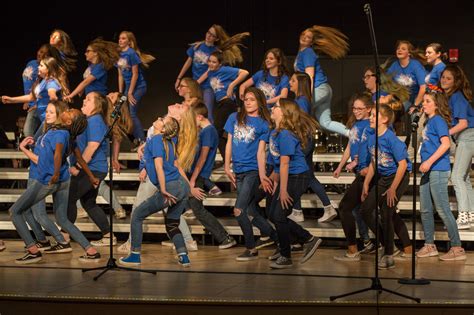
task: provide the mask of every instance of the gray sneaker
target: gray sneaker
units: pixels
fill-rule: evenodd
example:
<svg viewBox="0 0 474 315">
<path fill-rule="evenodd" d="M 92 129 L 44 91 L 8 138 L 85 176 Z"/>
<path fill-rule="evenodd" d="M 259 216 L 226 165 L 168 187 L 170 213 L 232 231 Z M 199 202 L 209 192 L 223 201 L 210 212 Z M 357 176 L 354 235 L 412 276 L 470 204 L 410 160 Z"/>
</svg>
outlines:
<svg viewBox="0 0 474 315">
<path fill-rule="evenodd" d="M 270 263 L 270 268 L 275 269 L 282 269 L 291 268 L 293 265 L 291 258 L 283 257 L 285 256 L 280 256 L 277 260 Z"/>
<path fill-rule="evenodd" d="M 334 256 L 333 258 L 338 261 L 359 261 L 361 260 L 361 256 L 360 252 L 352 253 L 350 253 L 346 251 L 344 254 L 345 255 Z"/>
<path fill-rule="evenodd" d="M 232 236 L 228 236 L 218 247 L 220 249 L 227 249 L 232 247 L 236 245 L 237 244 L 235 240 Z"/>
<path fill-rule="evenodd" d="M 364 241 L 363 245 L 363 249 L 360 251 L 358 252 L 361 254 L 367 254 L 371 252 L 375 247 L 371 240 L 366 240 L 368 241 Z"/>
<path fill-rule="evenodd" d="M 314 254 L 321 243 L 322 241 L 321 239 L 315 236 L 313 236 L 308 242 L 304 244 L 304 252 L 302 257 L 300 261 L 300 264 L 302 264 L 309 260 Z"/>
<path fill-rule="evenodd" d="M 395 263 L 394 259 L 392 255 L 386 255 L 382 256 L 378 263 L 378 268 L 381 269 L 390 269 L 395 268 Z"/>
<path fill-rule="evenodd" d="M 243 253 L 237 257 L 236 258 L 237 261 L 249 261 L 258 259 L 258 251 L 252 252 L 248 249 L 246 249 L 244 253 Z"/>
</svg>

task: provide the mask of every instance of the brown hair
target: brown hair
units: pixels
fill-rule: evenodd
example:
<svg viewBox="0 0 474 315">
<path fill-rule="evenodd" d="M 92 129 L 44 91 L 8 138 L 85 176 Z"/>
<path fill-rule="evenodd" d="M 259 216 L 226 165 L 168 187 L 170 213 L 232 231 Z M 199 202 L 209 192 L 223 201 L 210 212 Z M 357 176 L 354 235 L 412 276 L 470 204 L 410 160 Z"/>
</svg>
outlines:
<svg viewBox="0 0 474 315">
<path fill-rule="evenodd" d="M 267 56 L 271 53 L 273 54 L 278 63 L 278 72 L 276 82 L 276 84 L 279 84 L 281 79 L 283 75 L 287 75 L 289 72 L 286 65 L 287 63 L 286 57 L 281 49 L 277 48 L 270 48 L 265 54 L 262 63 L 262 68 L 264 75 L 264 81 L 266 81 L 269 74 L 269 70 L 267 69 L 265 59 L 266 61 Z"/>
<path fill-rule="evenodd" d="M 403 44 L 406 44 L 408 48 L 409 56 L 411 58 L 413 58 L 417 60 L 424 65 L 426 65 L 426 59 L 424 50 L 415 47 L 410 41 L 406 40 L 398 40 L 396 44 L 396 48 L 397 50 L 399 46 Z"/>
<path fill-rule="evenodd" d="M 253 86 L 252 86 L 245 89 L 244 94 L 244 98 L 246 94 L 251 93 L 255 96 L 258 106 L 258 115 L 270 124 L 271 124 L 271 117 L 266 105 L 266 99 L 264 93 L 259 89 Z M 243 105 L 237 115 L 237 119 L 238 125 L 242 126 L 246 124 L 247 111 Z"/>
<path fill-rule="evenodd" d="M 333 59 L 339 59 L 345 57 L 349 49 L 348 37 L 340 31 L 334 28 L 323 26 L 315 25 L 309 28 L 308 28 L 302 32 L 300 36 L 307 31 L 311 32 L 313 35 L 312 48 L 316 51 L 327 55 Z"/>
<path fill-rule="evenodd" d="M 295 94 L 296 97 L 304 96 L 311 102 L 312 98 L 311 83 L 311 77 L 305 72 L 300 72 L 298 71 L 293 74 L 298 82 L 298 89 L 296 93 Z"/>
<path fill-rule="evenodd" d="M 120 54 L 118 48 L 118 44 L 113 42 L 103 40 L 100 38 L 98 38 L 89 43 L 89 45 L 93 51 L 97 53 L 99 63 L 102 63 L 105 69 L 108 70 L 112 68 L 116 64 L 120 57 Z"/>
<path fill-rule="evenodd" d="M 346 127 L 350 128 L 355 124 L 356 120 L 355 116 L 352 109 L 354 102 L 357 100 L 361 101 L 365 106 L 368 109 L 375 107 L 372 97 L 371 93 L 367 92 L 363 92 L 361 93 L 357 93 L 353 95 L 350 99 L 348 103 L 348 111 L 350 115 L 346 124 Z"/>
<path fill-rule="evenodd" d="M 379 113 L 384 117 L 388 119 L 387 125 L 389 125 L 393 124 L 395 118 L 395 114 L 391 107 L 385 104 L 381 104 L 380 106 L 379 104 Z"/>
<path fill-rule="evenodd" d="M 443 118 L 450 127 L 451 124 L 451 113 L 448 101 L 448 98 L 445 92 L 434 90 L 427 90 L 424 94 L 430 97 L 431 97 L 436 106 L 436 108 L 435 112 Z M 429 121 L 425 120 L 425 125 Z"/>
<path fill-rule="evenodd" d="M 208 110 L 206 105 L 202 102 L 199 102 L 193 106 L 193 109 L 196 115 L 201 115 L 206 118 L 208 118 Z"/>
<path fill-rule="evenodd" d="M 469 81 L 463 70 L 460 66 L 451 64 L 446 66 L 441 75 L 442 76 L 444 72 L 449 71 L 453 76 L 454 81 L 454 85 L 452 89 L 446 92 L 448 97 L 451 97 L 451 95 L 458 91 L 461 91 L 466 99 L 471 102 L 473 98 L 472 91 Z"/>
<path fill-rule="evenodd" d="M 155 60 L 155 57 L 150 54 L 142 53 L 137 44 L 137 41 L 135 36 L 132 32 L 128 31 L 122 31 L 121 34 L 127 35 L 126 36 L 129 41 L 129 46 L 136 51 L 142 63 L 143 67 L 148 68 L 150 63 Z"/>
</svg>

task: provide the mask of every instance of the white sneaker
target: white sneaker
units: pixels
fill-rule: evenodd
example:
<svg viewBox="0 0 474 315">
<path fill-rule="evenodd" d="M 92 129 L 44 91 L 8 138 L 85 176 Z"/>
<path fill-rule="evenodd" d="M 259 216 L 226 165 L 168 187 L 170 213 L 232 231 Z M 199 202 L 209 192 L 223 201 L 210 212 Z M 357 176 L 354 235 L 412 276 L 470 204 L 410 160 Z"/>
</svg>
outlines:
<svg viewBox="0 0 474 315">
<path fill-rule="evenodd" d="M 474 226 L 474 212 L 468 212 L 468 220 L 471 226 Z"/>
<path fill-rule="evenodd" d="M 104 237 L 101 239 L 96 241 L 92 241 L 90 242 L 92 246 L 99 247 L 109 246 L 110 244 L 110 237 Z M 114 236 L 111 244 L 115 246 L 117 244 L 117 240 L 115 236 Z"/>
<path fill-rule="evenodd" d="M 468 212 L 462 211 L 461 210 L 458 214 L 458 217 L 456 221 L 458 229 L 458 230 L 465 229 L 470 229 L 469 217 Z"/>
<path fill-rule="evenodd" d="M 77 218 L 79 219 L 83 218 L 87 218 L 88 217 L 88 213 L 86 212 L 84 208 L 77 208 Z"/>
<path fill-rule="evenodd" d="M 174 243 L 170 240 L 164 240 L 166 241 L 162 241 L 161 244 L 163 246 L 169 247 L 173 247 L 174 245 Z"/>
<path fill-rule="evenodd" d="M 122 219 L 126 218 L 126 211 L 122 208 L 120 208 L 115 211 L 115 217 L 118 219 Z"/>
<path fill-rule="evenodd" d="M 189 209 L 185 211 L 182 215 L 185 219 L 189 220 L 193 220 L 197 218 L 196 217 L 193 212 L 192 209 Z"/>
<path fill-rule="evenodd" d="M 188 251 L 198 251 L 198 246 L 196 241 L 194 240 L 190 241 L 187 241 L 185 244 Z"/>
<path fill-rule="evenodd" d="M 121 245 L 117 248 L 117 252 L 121 254 L 129 254 L 131 249 L 131 243 L 128 241 L 127 241 Z"/>
<path fill-rule="evenodd" d="M 304 214 L 302 210 L 298 209 L 293 209 L 291 214 L 286 217 L 293 221 L 298 223 L 299 222 L 303 222 L 304 220 Z"/>
<path fill-rule="evenodd" d="M 318 219 L 318 222 L 321 223 L 326 223 L 331 221 L 335 218 L 337 217 L 337 212 L 333 206 L 332 204 L 329 205 L 324 207 L 324 213 L 322 217 Z"/>
</svg>

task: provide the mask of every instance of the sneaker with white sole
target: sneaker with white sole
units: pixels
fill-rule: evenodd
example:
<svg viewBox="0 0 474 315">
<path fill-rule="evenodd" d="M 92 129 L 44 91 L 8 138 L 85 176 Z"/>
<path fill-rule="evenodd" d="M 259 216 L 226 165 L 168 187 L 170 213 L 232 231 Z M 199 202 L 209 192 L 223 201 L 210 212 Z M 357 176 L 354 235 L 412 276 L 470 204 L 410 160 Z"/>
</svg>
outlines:
<svg viewBox="0 0 474 315">
<path fill-rule="evenodd" d="M 118 208 L 120 209 L 115 210 L 115 215 L 116 219 L 125 219 L 126 217 L 126 211 L 122 208 Z"/>
<path fill-rule="evenodd" d="M 170 240 L 164 240 L 166 241 L 162 241 L 161 244 L 163 246 L 170 247 L 174 247 L 174 243 Z"/>
<path fill-rule="evenodd" d="M 52 254 L 67 253 L 72 252 L 72 249 L 70 244 L 68 243 L 64 244 L 58 243 L 57 244 L 53 246 L 49 249 L 44 250 L 44 253 L 47 254 Z"/>
<path fill-rule="evenodd" d="M 438 256 L 439 254 L 438 252 L 435 244 L 427 244 L 425 243 L 423 247 L 416 253 L 416 257 L 420 258 L 424 258 Z"/>
<path fill-rule="evenodd" d="M 42 260 L 42 255 L 40 251 L 34 254 L 28 251 L 24 256 L 15 260 L 15 263 L 18 264 L 30 264 L 37 263 Z"/>
<path fill-rule="evenodd" d="M 255 246 L 256 250 L 273 245 L 275 243 L 274 240 L 273 240 L 268 237 L 261 237 L 256 241 Z"/>
<path fill-rule="evenodd" d="M 110 237 L 103 237 L 102 239 L 95 241 L 91 241 L 91 245 L 95 247 L 102 247 L 109 246 L 110 244 Z M 115 246 L 117 244 L 117 240 L 115 236 L 114 236 L 111 244 Z"/>
<path fill-rule="evenodd" d="M 100 262 L 101 256 L 99 252 L 95 252 L 97 253 L 91 255 L 91 254 L 86 253 L 78 258 L 79 261 L 87 263 L 92 262 L 97 263 L 95 262 Z"/>
<path fill-rule="evenodd" d="M 471 226 L 474 226 L 474 212 L 468 212 L 468 220 Z"/>
<path fill-rule="evenodd" d="M 284 269 L 291 268 L 293 265 L 291 258 L 283 257 L 285 256 L 280 256 L 275 260 L 270 263 L 270 268 L 275 269 Z"/>
<path fill-rule="evenodd" d="M 85 209 L 83 208 L 77 208 L 77 218 L 80 219 L 84 218 L 88 218 L 89 216 Z"/>
<path fill-rule="evenodd" d="M 303 210 L 299 209 L 293 209 L 291 214 L 286 217 L 293 221 L 297 223 L 300 222 L 304 222 L 304 215 Z"/>
<path fill-rule="evenodd" d="M 131 249 L 131 243 L 128 241 L 127 241 L 121 245 L 117 248 L 117 252 L 121 254 L 129 254 Z"/>
<path fill-rule="evenodd" d="M 120 265 L 131 266 L 137 266 L 141 264 L 141 257 L 140 253 L 132 252 L 126 257 L 120 257 L 118 261 Z"/>
<path fill-rule="evenodd" d="M 185 267 L 189 267 L 191 265 L 189 257 L 186 253 L 180 253 L 182 254 L 178 254 L 178 262 L 181 266 Z"/>
<path fill-rule="evenodd" d="M 46 250 L 51 248 L 51 243 L 48 239 L 46 242 L 42 242 L 38 241 L 35 242 L 35 246 L 39 249 L 40 252 L 42 252 Z M 26 247 L 25 250 L 27 250 Z"/>
<path fill-rule="evenodd" d="M 449 251 L 446 254 L 439 256 L 439 259 L 443 261 L 455 261 L 466 260 L 467 258 L 465 251 L 463 248 L 457 247 L 458 248 L 451 247 Z"/>
<path fill-rule="evenodd" d="M 192 241 L 186 241 L 185 244 L 187 250 L 190 251 L 198 251 L 198 245 L 196 241 L 194 240 L 190 240 Z"/>
<path fill-rule="evenodd" d="M 258 259 L 258 251 L 253 251 L 253 252 L 248 249 L 246 249 L 242 254 L 237 257 L 236 258 L 237 261 L 249 261 Z"/>
<path fill-rule="evenodd" d="M 209 190 L 208 194 L 211 196 L 217 196 L 222 194 L 222 190 L 216 185 L 211 189 Z"/>
<path fill-rule="evenodd" d="M 469 216 L 468 212 L 462 211 L 461 210 L 458 214 L 458 217 L 456 221 L 458 229 L 459 230 L 466 229 L 470 229 L 471 224 L 469 222 Z"/>
<path fill-rule="evenodd" d="M 324 206 L 324 213 L 322 217 L 318 219 L 318 222 L 321 223 L 327 223 L 331 221 L 337 217 L 337 212 L 332 204 L 331 204 L 327 206 Z"/>
<path fill-rule="evenodd" d="M 350 262 L 359 261 L 361 260 L 361 256 L 360 252 L 353 253 L 349 253 L 347 250 L 344 254 L 345 255 L 339 255 L 332 257 L 335 259 L 333 260 L 342 261 L 346 261 Z"/>
<path fill-rule="evenodd" d="M 182 216 L 187 220 L 195 220 L 196 218 L 196 217 L 191 209 L 189 209 L 183 213 Z"/>
<path fill-rule="evenodd" d="M 381 269 L 390 269 L 395 268 L 395 263 L 394 259 L 392 255 L 383 255 L 380 259 L 378 263 L 378 268 Z"/>
<path fill-rule="evenodd" d="M 370 240 L 367 240 L 363 242 L 363 249 L 358 252 L 361 254 L 369 254 L 373 249 L 374 251 L 375 247 L 374 243 Z"/>
<path fill-rule="evenodd" d="M 237 243 L 235 239 L 231 236 L 229 236 L 220 244 L 219 244 L 218 248 L 221 249 L 227 249 L 232 247 L 236 245 Z"/>
<path fill-rule="evenodd" d="M 318 248 L 322 241 L 323 240 L 315 236 L 312 236 L 311 239 L 304 244 L 304 250 L 303 255 L 300 261 L 300 264 L 303 264 L 309 260 L 314 254 Z"/>
</svg>

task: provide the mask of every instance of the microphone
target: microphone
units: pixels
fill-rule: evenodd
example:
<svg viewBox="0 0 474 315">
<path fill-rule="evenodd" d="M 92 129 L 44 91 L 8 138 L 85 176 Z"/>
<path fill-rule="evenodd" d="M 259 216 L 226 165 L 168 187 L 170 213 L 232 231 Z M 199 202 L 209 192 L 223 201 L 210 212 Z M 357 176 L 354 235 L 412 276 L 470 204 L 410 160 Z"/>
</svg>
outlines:
<svg viewBox="0 0 474 315">
<path fill-rule="evenodd" d="M 121 113 L 121 108 L 123 104 L 127 101 L 127 97 L 124 95 L 120 97 L 120 98 L 117 102 L 112 113 L 111 114 L 111 118 L 114 119 L 118 117 L 120 117 Z"/>
<path fill-rule="evenodd" d="M 413 128 L 418 128 L 418 123 L 420 119 L 421 113 L 422 112 L 414 112 L 416 113 L 412 114 L 412 119 L 413 117 L 411 125 Z"/>
</svg>

